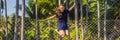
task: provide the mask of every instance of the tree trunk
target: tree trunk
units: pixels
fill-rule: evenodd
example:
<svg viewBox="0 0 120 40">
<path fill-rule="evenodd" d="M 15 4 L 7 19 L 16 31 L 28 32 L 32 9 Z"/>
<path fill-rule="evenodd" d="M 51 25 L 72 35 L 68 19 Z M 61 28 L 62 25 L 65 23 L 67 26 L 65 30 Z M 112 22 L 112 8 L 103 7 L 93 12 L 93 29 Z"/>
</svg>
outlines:
<svg viewBox="0 0 120 40">
<path fill-rule="evenodd" d="M 68 8 L 69 6 L 69 0 L 66 0 L 66 9 L 70 9 Z M 69 33 L 68 38 L 68 40 L 70 40 L 70 29 L 68 29 Z M 68 25 L 70 21 L 69 13 L 68 16 Z"/>
<path fill-rule="evenodd" d="M 104 40 L 107 40 L 106 28 L 106 20 L 107 8 L 107 0 L 105 0 L 105 6 L 104 4 L 105 8 L 104 12 L 105 10 L 104 15 Z"/>
<path fill-rule="evenodd" d="M 0 0 L 0 20 L 2 23 L 2 12 L 3 14 L 2 10 L 4 6 L 3 5 L 3 0 Z"/>
<path fill-rule="evenodd" d="M 62 0 L 58 0 L 59 5 L 62 4 L 61 1 Z"/>
<path fill-rule="evenodd" d="M 24 40 L 24 23 L 25 11 L 25 0 L 22 0 L 22 15 L 21 19 L 22 17 L 21 22 L 21 40 Z"/>
<path fill-rule="evenodd" d="M 119 9 L 119 12 L 118 13 L 120 17 L 120 7 Z M 119 6 L 120 6 L 120 5 L 119 4 Z"/>
<path fill-rule="evenodd" d="M 120 17 L 120 0 L 118 3 L 119 7 L 119 10 L 118 13 Z"/>
<path fill-rule="evenodd" d="M 2 5 L 2 0 L 0 0 L 0 24 L 1 22 L 2 18 L 1 20 L 2 16 L 1 18 L 2 14 L 1 16 L 2 13 L 1 10 L 2 8 L 1 3 Z"/>
<path fill-rule="evenodd" d="M 81 17 L 81 21 L 80 19 L 81 24 L 82 36 L 82 40 L 84 40 L 84 32 L 83 21 L 83 13 L 82 4 L 82 0 L 80 0 L 80 7 Z"/>
<path fill-rule="evenodd" d="M 98 40 L 100 40 L 100 0 L 97 0 L 97 5 L 98 17 Z"/>
<path fill-rule="evenodd" d="M 36 2 L 35 6 L 36 10 L 35 9 L 36 13 L 35 11 L 36 15 L 36 40 L 39 40 L 39 31 L 38 20 L 38 9 L 37 11 L 38 4 L 38 0 L 36 0 Z"/>
<path fill-rule="evenodd" d="M 88 0 L 85 1 L 87 1 L 86 6 L 86 34 L 84 35 L 88 36 L 88 8 L 89 10 L 88 5 Z M 84 39 L 87 40 L 89 39 Z"/>
<path fill-rule="evenodd" d="M 7 4 L 6 0 L 4 0 L 4 11 L 5 11 L 4 15 L 5 21 L 6 33 L 6 40 L 8 40 L 8 24 L 7 20 L 8 22 L 7 17 Z"/>
<path fill-rule="evenodd" d="M 16 0 L 16 11 L 15 18 L 15 22 L 14 33 L 14 40 L 17 40 L 18 30 L 17 31 L 18 25 L 18 20 L 19 8 L 19 0 Z"/>
<path fill-rule="evenodd" d="M 78 31 L 78 9 L 77 0 L 74 0 L 75 5 L 76 4 L 74 8 L 75 8 L 75 23 L 76 35 L 76 40 L 79 40 Z"/>
<path fill-rule="evenodd" d="M 119 17 L 120 15 L 120 7 L 119 9 Z"/>
</svg>

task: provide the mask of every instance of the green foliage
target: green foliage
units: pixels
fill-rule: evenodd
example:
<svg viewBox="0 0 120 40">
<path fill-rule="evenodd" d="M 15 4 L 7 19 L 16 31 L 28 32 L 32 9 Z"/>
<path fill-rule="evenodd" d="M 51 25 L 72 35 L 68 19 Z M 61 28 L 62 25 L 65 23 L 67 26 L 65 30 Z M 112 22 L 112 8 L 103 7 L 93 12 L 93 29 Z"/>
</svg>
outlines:
<svg viewBox="0 0 120 40">
<path fill-rule="evenodd" d="M 37 7 L 38 11 L 38 18 L 43 19 L 41 18 L 45 18 L 54 14 L 53 10 L 57 5 L 56 4 L 57 0 L 50 0 L 52 1 L 46 0 L 38 0 L 38 9 Z M 35 17 L 35 1 L 33 0 L 29 0 L 28 5 L 28 7 L 26 7 L 27 14 L 30 18 L 34 19 Z"/>
<path fill-rule="evenodd" d="M 36 26 L 35 19 L 35 0 L 29 0 L 28 4 L 29 5 L 24 8 L 26 8 L 26 12 L 28 17 L 25 17 L 25 39 L 28 40 L 35 40 L 35 29 L 36 31 L 35 27 L 36 28 L 35 24 Z M 88 40 L 86 39 L 91 40 L 97 40 L 97 0 L 88 0 L 89 7 L 88 12 L 89 10 L 89 20 L 88 27 L 89 25 L 88 31 L 88 35 L 86 36 L 85 34 L 85 39 Z M 56 40 L 58 39 L 58 35 L 55 31 L 56 28 L 57 30 L 57 23 L 56 19 L 52 19 L 54 20 L 44 21 L 39 21 L 39 25 L 40 35 L 39 35 L 41 40 Z M 55 8 L 58 6 L 58 0 L 38 0 L 38 16 L 39 20 L 44 19 L 55 14 L 53 10 Z M 116 17 L 117 16 L 119 15 L 120 7 L 119 9 L 120 5 L 119 6 L 120 2 L 119 0 L 109 0 L 107 6 L 107 20 L 114 20 Z M 71 38 L 69 39 L 74 40 L 75 40 L 75 36 L 76 36 L 74 20 L 73 21 L 74 17 L 74 10 L 73 10 L 69 13 L 72 13 L 68 16 L 70 16 L 70 20 L 73 20 L 69 22 L 70 30 L 70 36 Z M 8 21 L 9 37 L 10 40 L 12 40 L 13 36 L 14 25 L 15 21 L 15 15 L 14 13 L 12 17 L 7 17 L 9 18 Z M 4 23 L 6 22 L 2 21 L 0 21 L 0 39 L 2 38 L 4 40 L 5 38 L 5 25 Z M 115 21 L 107 21 L 107 29 L 108 27 L 107 31 L 108 35 L 112 33 L 114 29 L 113 30 L 114 22 Z M 103 20 L 104 14 L 104 0 L 101 0 L 100 3 L 100 19 Z M 81 1 L 83 2 L 83 11 L 84 21 L 86 18 L 86 10 L 85 12 L 86 8 L 85 9 L 86 5 L 86 1 L 85 0 Z M 21 23 L 20 18 L 19 16 L 19 20 L 18 35 L 19 37 L 17 38 L 20 38 L 20 31 L 21 25 L 20 27 Z M 82 39 L 81 36 L 82 38 L 81 32 L 80 21 L 79 24 L 79 29 L 78 27 L 79 33 L 78 31 L 79 35 L 80 40 Z M 72 6 L 72 5 L 74 1 L 75 0 L 70 0 L 69 3 L 69 7 Z M 101 29 L 103 29 L 103 21 L 101 21 Z M 101 30 L 101 35 L 103 35 L 103 30 Z M 62 2 L 65 6 L 65 1 L 63 1 Z M 66 37 L 63 39 L 67 40 L 68 38 Z M 78 10 L 78 13 L 80 14 L 80 10 Z M 101 36 L 101 40 L 103 39 L 103 36 Z M 79 15 L 79 19 L 80 19 L 80 15 Z M 120 38 L 119 36 L 118 40 L 120 39 Z M 87 27 L 85 26 L 84 26 L 84 28 Z M 80 6 L 80 4 L 77 5 Z M 81 7 L 77 8 L 79 9 Z M 5 18 L 1 19 L 3 20 Z M 83 30 L 87 31 L 85 29 Z M 85 23 L 83 24 L 85 25 Z M 78 2 L 79 4 L 79 1 Z"/>
</svg>

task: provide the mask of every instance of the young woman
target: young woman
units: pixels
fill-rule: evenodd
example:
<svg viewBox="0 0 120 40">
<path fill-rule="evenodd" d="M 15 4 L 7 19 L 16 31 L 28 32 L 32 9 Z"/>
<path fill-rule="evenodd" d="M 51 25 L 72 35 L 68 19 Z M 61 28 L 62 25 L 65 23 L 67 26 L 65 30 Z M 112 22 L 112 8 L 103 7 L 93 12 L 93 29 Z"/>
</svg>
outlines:
<svg viewBox="0 0 120 40">
<path fill-rule="evenodd" d="M 64 35 L 69 35 L 69 31 L 68 30 L 69 28 L 67 24 L 68 13 L 74 8 L 75 4 L 69 9 L 65 9 L 65 7 L 61 4 L 62 5 L 58 5 L 60 6 L 54 10 L 56 14 L 44 20 L 48 20 L 53 18 L 56 17 L 58 18 L 58 29 L 55 31 L 62 37 L 66 36 Z"/>
</svg>

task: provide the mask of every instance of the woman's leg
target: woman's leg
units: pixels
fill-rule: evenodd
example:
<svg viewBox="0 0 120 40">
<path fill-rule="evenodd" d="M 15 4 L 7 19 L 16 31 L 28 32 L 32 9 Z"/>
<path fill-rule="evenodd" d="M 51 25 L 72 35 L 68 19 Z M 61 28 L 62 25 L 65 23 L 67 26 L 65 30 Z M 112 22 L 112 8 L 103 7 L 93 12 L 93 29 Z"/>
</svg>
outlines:
<svg viewBox="0 0 120 40">
<path fill-rule="evenodd" d="M 59 30 L 58 33 L 61 37 L 64 37 L 65 35 L 65 31 L 63 30 Z"/>
<path fill-rule="evenodd" d="M 69 36 L 67 35 L 69 35 L 69 30 L 65 30 L 65 35 Z"/>
</svg>

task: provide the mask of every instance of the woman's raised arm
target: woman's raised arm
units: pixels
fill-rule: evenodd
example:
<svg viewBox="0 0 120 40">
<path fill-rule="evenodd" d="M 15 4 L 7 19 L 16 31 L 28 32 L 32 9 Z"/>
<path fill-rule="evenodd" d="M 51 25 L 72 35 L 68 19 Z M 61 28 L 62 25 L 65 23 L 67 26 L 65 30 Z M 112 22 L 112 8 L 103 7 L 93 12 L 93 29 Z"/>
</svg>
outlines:
<svg viewBox="0 0 120 40">
<path fill-rule="evenodd" d="M 67 10 L 71 11 L 74 7 L 76 4 L 75 3 Z"/>
</svg>

